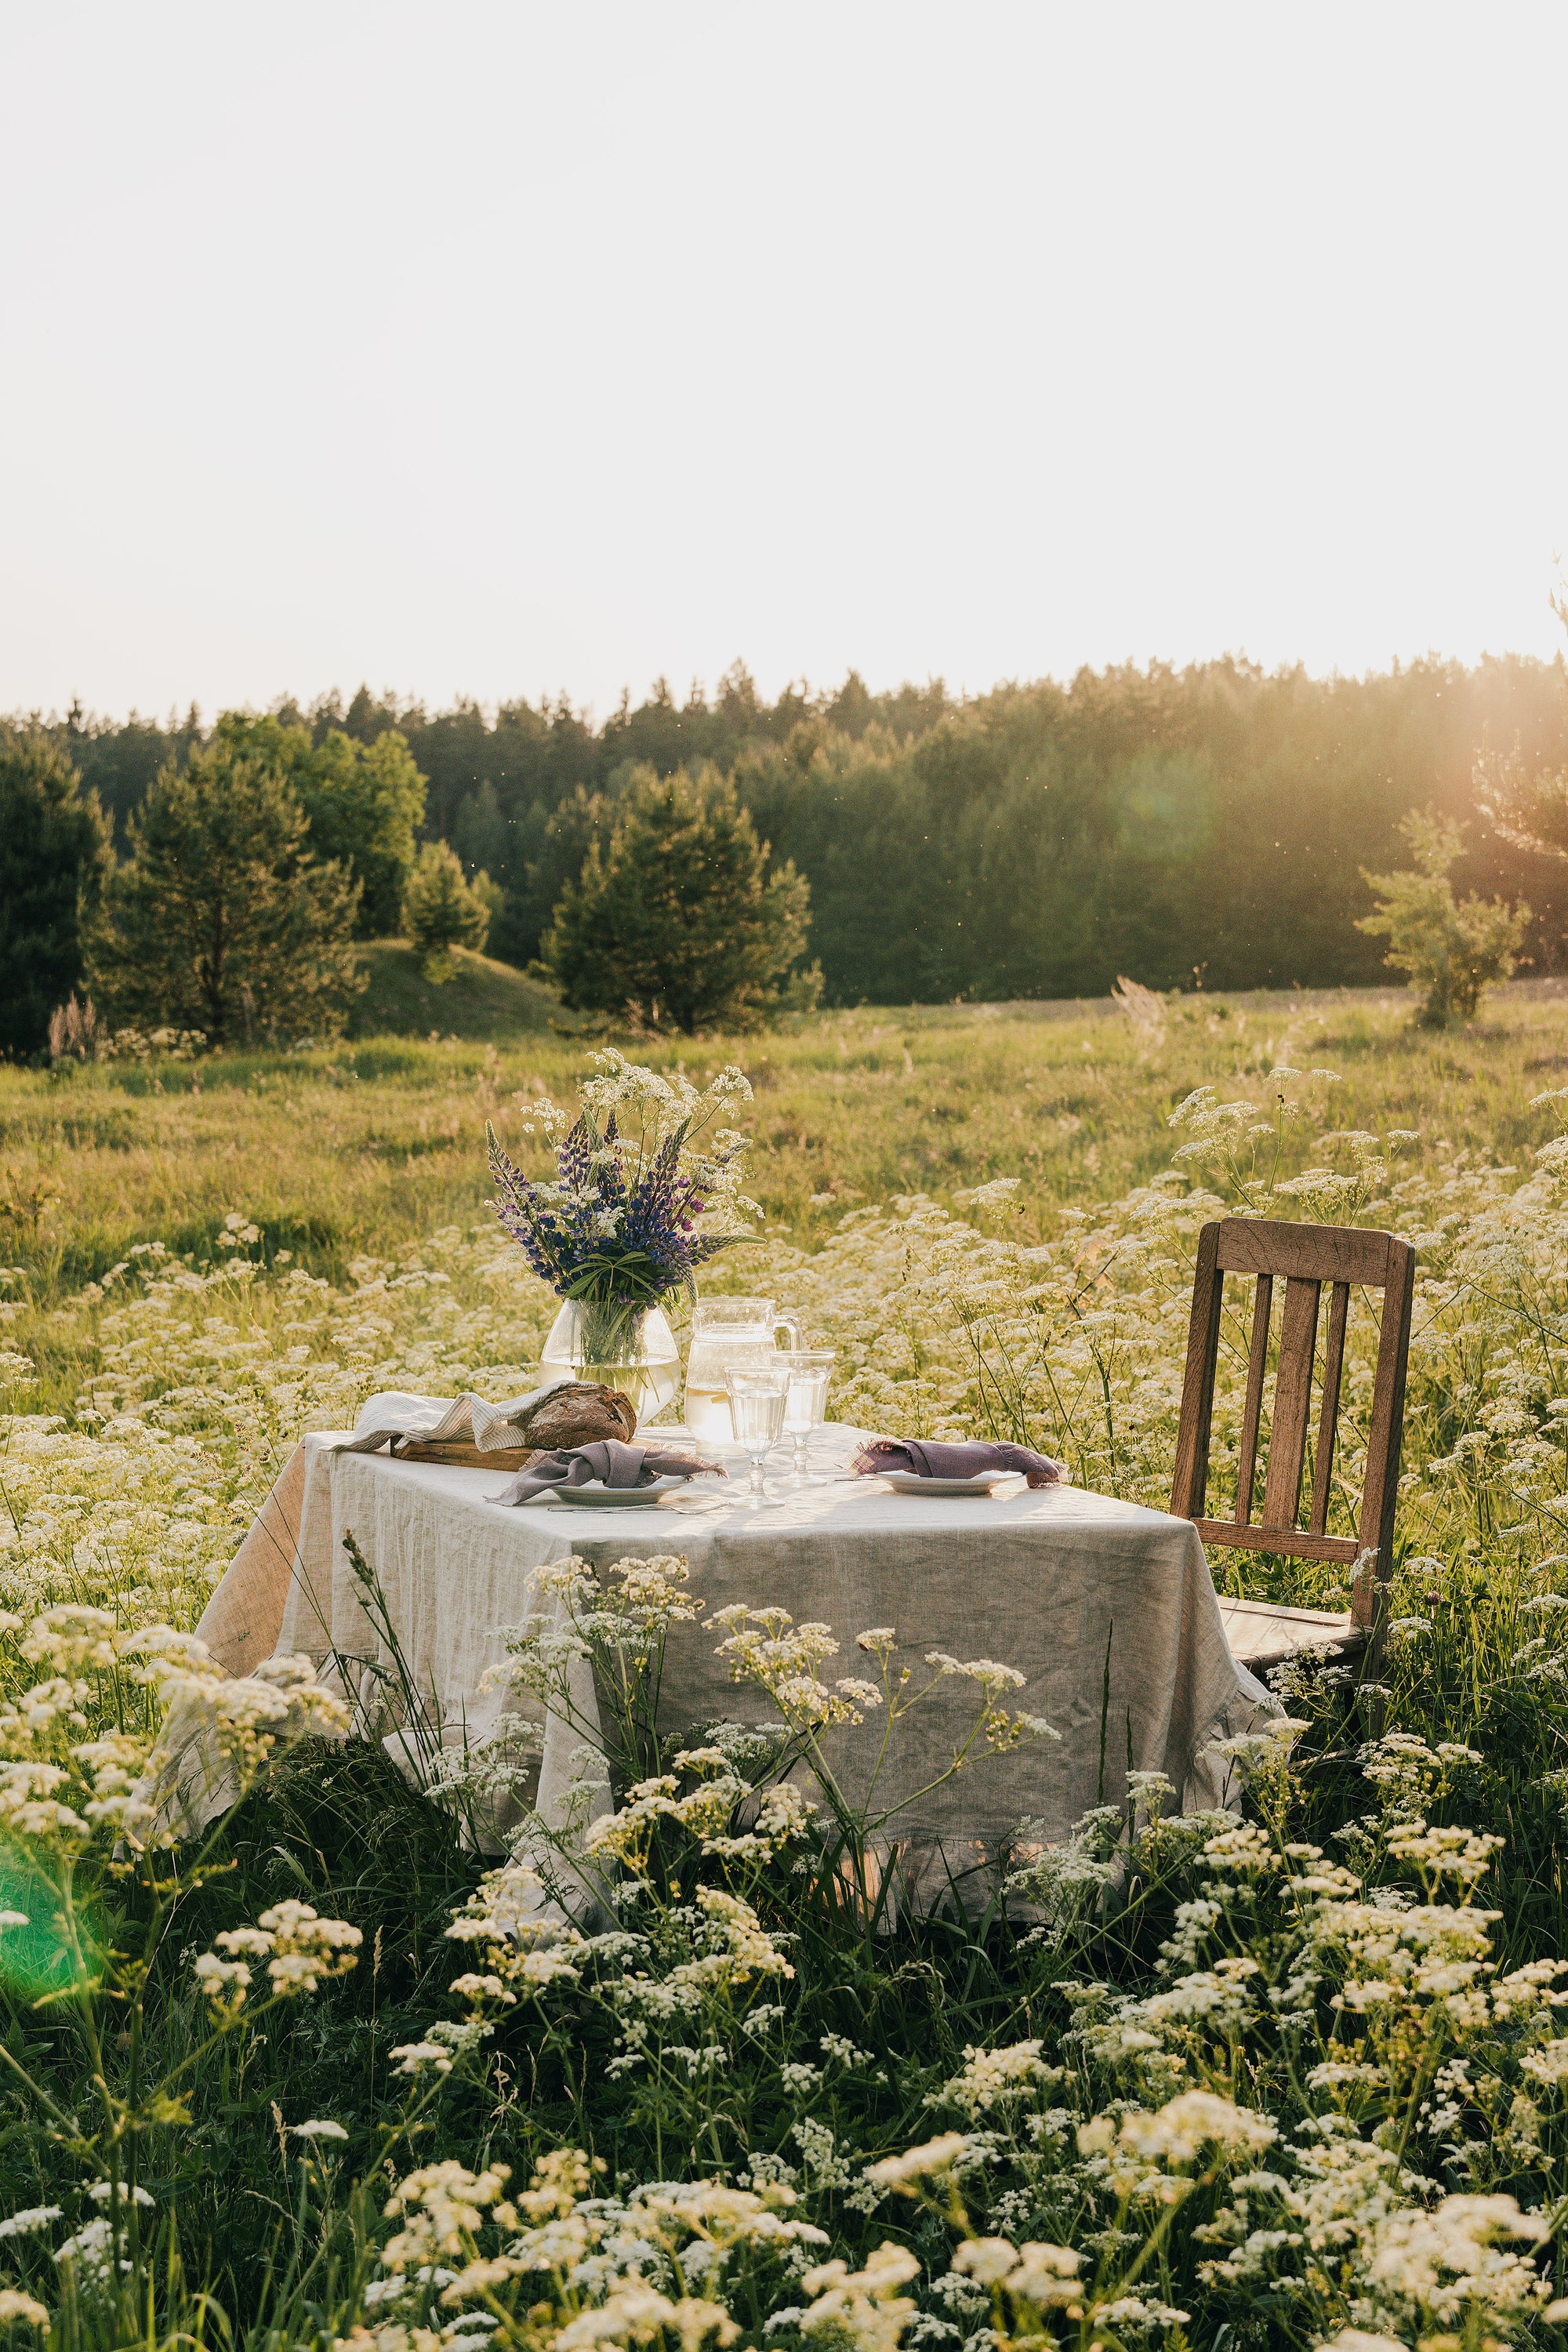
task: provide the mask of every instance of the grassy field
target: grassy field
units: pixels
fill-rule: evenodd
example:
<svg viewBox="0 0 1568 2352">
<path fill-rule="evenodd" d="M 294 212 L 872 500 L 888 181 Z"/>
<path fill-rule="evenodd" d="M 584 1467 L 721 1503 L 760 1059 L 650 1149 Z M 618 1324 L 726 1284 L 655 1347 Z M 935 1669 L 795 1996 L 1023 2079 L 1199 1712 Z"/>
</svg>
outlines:
<svg viewBox="0 0 1568 2352">
<path fill-rule="evenodd" d="M 364 951 L 366 989 L 352 1008 L 347 1033 L 353 1039 L 396 1036 L 498 1042 L 574 1026 L 563 1013 L 552 992 L 531 981 L 511 966 L 459 947 L 451 951 L 452 971 L 438 982 L 429 978 L 418 955 L 405 940 L 388 940 L 370 942 Z"/>
<path fill-rule="evenodd" d="M 720 1262 L 720 1286 L 767 1287 L 837 1351 L 835 1416 L 896 1430 L 1017 1435 L 1066 1454 L 1079 1483 L 1156 1505 L 1167 1494 L 1195 1230 L 1224 1204 L 1396 1225 L 1421 1252 L 1384 1715 L 1320 1656 L 1279 1678 L 1289 1717 L 1236 1743 L 1242 1814 L 1172 1822 L 1110 1762 L 1103 1804 L 1064 1843 L 1016 1856 L 1028 1915 L 889 1920 L 856 1833 L 744 1806 L 770 1764 L 648 1735 L 659 1614 L 685 1606 L 674 1571 L 649 1569 L 618 1642 L 584 1619 L 606 1689 L 640 1654 L 613 1772 L 628 1866 L 612 1933 L 537 1942 L 461 1833 L 467 1795 L 412 1789 L 373 1738 L 331 1748 L 310 1737 L 338 1701 L 206 1680 L 183 1640 L 301 1428 L 342 1425 L 374 1388 L 515 1392 L 555 1305 L 483 1211 L 486 1119 L 514 1141 L 542 1090 L 567 1097 L 591 1047 L 550 1025 L 515 976 L 470 959 L 439 1034 L 350 1038 L 328 1051 L 0 1075 L 5 1234 L 0 1337 L 0 2043 L 13 2083 L 0 2124 L 0 2326 L 51 2326 L 50 2352 L 241 2344 L 258 2352 L 437 2352 L 437 2347 L 892 2352 L 900 2343 L 1111 2352 L 1562 2350 L 1568 2179 L 1568 2036 L 1558 2032 L 1568 1783 L 1568 1149 L 1551 1095 L 1568 1086 L 1568 992 L 1546 982 L 1500 989 L 1470 1027 L 1431 1036 L 1394 992 L 848 1012 L 756 1037 L 627 1046 L 700 1081 L 733 1059 L 751 1074 L 760 1241 Z M 249 1740 L 292 1742 L 203 1852 L 136 1856 L 135 1777 L 173 1696 Z M 1353 1311 L 1332 1525 L 1349 1524 L 1371 1389 L 1370 1326 Z M 1220 1577 L 1303 1602 L 1331 1600 L 1336 1569 L 1215 1561 Z M 1226 1327 L 1215 1419 L 1215 1489 L 1235 1458 L 1246 1330 Z M 424 981 L 400 964 L 377 977 L 379 1016 L 425 1023 Z M 805 1630 L 782 1686 L 831 1703 Z M 1247 1112 L 1171 1129 L 1174 1108 L 1203 1087 Z M 495 1036 L 453 1034 L 499 996 L 517 1024 Z"/>
<path fill-rule="evenodd" d="M 1500 989 L 1475 1024 L 1433 1038 L 1411 1028 L 1408 998 L 1387 991 L 1183 998 L 1168 1004 L 1162 1028 L 1140 1028 L 1108 1003 L 868 1010 L 824 1015 L 760 1037 L 637 1044 L 635 1057 L 701 1081 L 731 1060 L 754 1085 L 755 1192 L 772 1226 L 809 1249 L 855 1204 L 922 1192 L 941 1202 L 998 1175 L 1018 1176 L 1030 1230 L 1048 1236 L 1064 1208 L 1114 1197 L 1167 1164 L 1170 1111 L 1193 1087 L 1253 1088 L 1277 1061 L 1331 1066 L 1342 1076 L 1335 1114 L 1343 1128 L 1414 1128 L 1426 1159 L 1481 1147 L 1508 1158 L 1540 1135 L 1529 1100 L 1568 1073 L 1568 994 L 1560 982 Z M 476 1213 L 487 1192 L 482 1144 L 486 1120 L 518 1142 L 521 1106 L 541 1093 L 569 1094 L 585 1044 L 544 1024 L 521 1028 L 539 995 L 505 967 L 466 957 L 448 990 L 432 990 L 403 950 L 396 980 L 375 998 L 387 1013 L 440 996 L 439 1037 L 382 1035 L 299 1054 L 256 1053 L 143 1066 L 65 1065 L 54 1075 L 0 1068 L 0 1248 L 49 1297 L 101 1275 L 137 1241 L 160 1240 L 175 1254 L 210 1254 L 226 1214 L 241 1210 L 261 1228 L 268 1258 L 278 1250 L 337 1278 L 357 1255 L 389 1251 Z M 456 1034 L 488 1018 L 499 996 L 515 1010 L 520 1026 L 489 1036 Z"/>
</svg>

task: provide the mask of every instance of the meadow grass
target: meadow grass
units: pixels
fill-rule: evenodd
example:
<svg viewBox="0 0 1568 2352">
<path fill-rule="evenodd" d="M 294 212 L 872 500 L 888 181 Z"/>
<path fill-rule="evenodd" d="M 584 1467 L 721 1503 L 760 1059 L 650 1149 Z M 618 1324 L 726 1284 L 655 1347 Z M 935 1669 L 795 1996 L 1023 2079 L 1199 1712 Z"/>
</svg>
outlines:
<svg viewBox="0 0 1568 2352">
<path fill-rule="evenodd" d="M 1058 1230 L 1061 1208 L 1116 1198 L 1167 1164 L 1170 1110 L 1196 1086 L 1254 1087 L 1279 1060 L 1331 1064 L 1343 1077 L 1336 1114 L 1343 1127 L 1419 1129 L 1426 1154 L 1483 1149 L 1506 1160 L 1539 1135 L 1529 1101 L 1568 1072 L 1568 986 L 1549 981 L 1499 989 L 1473 1024 L 1435 1035 L 1412 1026 L 1412 999 L 1400 992 L 1293 992 L 1166 1000 L 1163 1024 L 1139 1025 L 1107 1003 L 865 1010 L 815 1016 L 758 1036 L 622 1044 L 639 1060 L 702 1083 L 731 1061 L 746 1069 L 756 1093 L 754 1190 L 772 1228 L 808 1249 L 826 1236 L 847 1207 L 920 1192 L 949 1205 L 959 1192 L 1002 1175 L 1022 1179 L 1021 1204 L 1040 1237 Z M 211 1253 L 226 1213 L 242 1209 L 276 1250 L 337 1279 L 358 1255 L 384 1254 L 477 1213 L 489 1192 L 481 1142 L 487 1119 L 515 1144 L 530 1097 L 568 1094 L 591 1045 L 544 1028 L 520 1039 L 372 1037 L 297 1054 L 237 1053 L 188 1064 L 62 1066 L 55 1074 L 0 1068 L 0 1248 L 50 1298 L 100 1276 L 136 1242 L 159 1240 L 177 1255 Z"/>
<path fill-rule="evenodd" d="M 1066 1453 L 1081 1482 L 1156 1504 L 1167 1489 L 1195 1229 L 1244 1190 L 1269 1213 L 1351 1215 L 1412 1233 L 1422 1251 L 1385 1715 L 1379 1738 L 1332 1662 L 1309 1658 L 1280 1679 L 1289 1721 L 1239 1743 L 1246 1816 L 1171 1823 L 1125 1793 L 1021 1869 L 1029 1914 L 886 1920 L 786 1818 L 762 1838 L 713 1762 L 675 1767 L 666 1746 L 612 1762 L 622 1789 L 653 1770 L 653 1859 L 613 1934 L 546 1948 L 507 1929 L 507 1888 L 461 1841 L 456 1799 L 410 1789 L 374 1743 L 299 1740 L 194 1860 L 128 1861 L 132 1772 L 180 1675 L 202 1705 L 224 1706 L 155 1627 L 188 1628 L 301 1427 L 342 1425 L 374 1387 L 510 1391 L 528 1377 L 553 1305 L 482 1212 L 487 1118 L 521 1151 L 524 1106 L 572 1089 L 586 1048 L 549 1030 L 500 1043 L 350 1040 L 328 1052 L 0 1075 L 7 1231 L 0 1524 L 0 1883 L 2 2041 L 16 2085 L 0 2133 L 0 2205 L 63 2210 L 1 2240 L 0 2287 L 47 2305 L 60 2347 L 184 2341 L 415 2352 L 486 2334 L 542 2352 L 634 2341 L 689 2352 L 727 2339 L 889 2351 L 898 2341 L 1316 2347 L 1347 2327 L 1452 2352 L 1559 2335 L 1557 2227 L 1568 2196 L 1568 2038 L 1556 2034 L 1568 1748 L 1568 1232 L 1551 1096 L 1568 1071 L 1568 993 L 1529 983 L 1499 992 L 1469 1028 L 1424 1035 L 1394 992 L 836 1013 L 757 1037 L 627 1047 L 700 1082 L 733 1058 L 752 1075 L 761 1241 L 721 1262 L 724 1287 L 768 1287 L 839 1351 L 834 1415 L 897 1430 L 996 1430 Z M 296 1901 L 358 1932 L 357 1968 L 301 1993 L 225 2012 L 192 1975 L 251 1933 Z M 1348 1508 L 1371 1381 L 1368 1334 L 1352 1332 L 1337 1508 Z M 1245 1333 L 1226 1331 L 1215 1417 L 1216 1482 L 1233 1461 Z M 491 2162 L 557 2167 L 509 2221 L 475 2180 Z M 1246 1589 L 1321 1601 L 1332 1572 L 1276 1561 Z M 1264 1131 L 1243 1148 L 1236 1123 L 1169 1120 L 1204 1086 Z M 861 2264 L 889 2244 L 883 2270 L 802 2278 L 821 2256 Z M 408 2242 L 400 2257 L 382 2205 L 399 2179 Z M 702 1842 L 721 1813 L 737 1841 L 726 1860 Z"/>
<path fill-rule="evenodd" d="M 406 940 L 388 939 L 368 942 L 363 950 L 365 990 L 349 1007 L 345 1034 L 352 1039 L 405 1036 L 495 1041 L 523 1035 L 569 1031 L 578 1024 L 563 1013 L 553 992 L 508 964 L 460 946 L 449 951 L 449 969 L 434 979 L 422 956 Z"/>
</svg>

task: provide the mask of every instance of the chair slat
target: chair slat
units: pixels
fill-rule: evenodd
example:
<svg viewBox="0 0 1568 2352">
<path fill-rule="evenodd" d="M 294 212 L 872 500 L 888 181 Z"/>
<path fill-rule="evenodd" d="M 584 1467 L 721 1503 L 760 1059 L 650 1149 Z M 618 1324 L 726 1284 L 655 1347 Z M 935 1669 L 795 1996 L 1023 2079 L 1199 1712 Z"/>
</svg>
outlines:
<svg viewBox="0 0 1568 2352">
<path fill-rule="evenodd" d="M 1200 1517 L 1194 1522 L 1205 1544 L 1277 1553 L 1281 1556 L 1353 1565 L 1359 1553 L 1356 1539 L 1322 1536 L 1295 1528 L 1266 1531 L 1255 1523 L 1244 1526 L 1234 1522 Z"/>
<path fill-rule="evenodd" d="M 1297 1520 L 1304 1461 L 1321 1285 L 1313 1280 L 1292 1277 L 1287 1280 L 1261 1525 L 1270 1528 L 1293 1528 Z"/>
<path fill-rule="evenodd" d="M 1342 1380 L 1350 1286 L 1342 1281 L 1332 1286 L 1325 1352 L 1310 1527 L 1314 1533 L 1325 1532 L 1337 1431 L 1337 1417 Z"/>
<path fill-rule="evenodd" d="M 1251 1524 L 1258 1441 L 1272 1301 L 1272 1277 L 1265 1273 L 1258 1277 L 1251 1336 L 1248 1371 L 1240 1444 L 1236 1511 L 1238 1523 Z"/>
</svg>

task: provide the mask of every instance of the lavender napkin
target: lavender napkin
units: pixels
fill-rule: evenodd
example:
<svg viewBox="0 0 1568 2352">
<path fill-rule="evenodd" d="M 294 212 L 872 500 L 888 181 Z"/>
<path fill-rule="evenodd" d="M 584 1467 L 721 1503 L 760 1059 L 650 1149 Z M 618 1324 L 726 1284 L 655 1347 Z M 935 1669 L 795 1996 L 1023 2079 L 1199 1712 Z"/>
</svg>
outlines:
<svg viewBox="0 0 1568 2352">
<path fill-rule="evenodd" d="M 613 1489 L 630 1489 L 647 1485 L 663 1475 L 726 1475 L 721 1467 L 688 1454 L 608 1439 L 543 1454 L 489 1501 L 504 1506 L 518 1505 L 550 1488 L 580 1486 L 595 1480 Z"/>
<path fill-rule="evenodd" d="M 910 1439 L 877 1438 L 866 1441 L 849 1465 L 851 1475 L 876 1476 L 890 1470 L 942 1479 L 970 1477 L 989 1470 L 1024 1474 L 1031 1488 L 1065 1481 L 1063 1465 L 1021 1444 L 1001 1441 L 931 1442 Z"/>
</svg>

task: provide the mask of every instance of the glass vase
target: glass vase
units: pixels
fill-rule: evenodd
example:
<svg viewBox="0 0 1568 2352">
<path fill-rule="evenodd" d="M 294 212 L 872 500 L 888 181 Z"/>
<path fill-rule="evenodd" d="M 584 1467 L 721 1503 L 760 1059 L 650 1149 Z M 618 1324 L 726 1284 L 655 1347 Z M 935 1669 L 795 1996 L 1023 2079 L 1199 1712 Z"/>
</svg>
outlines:
<svg viewBox="0 0 1568 2352">
<path fill-rule="evenodd" d="M 663 1311 L 658 1307 L 635 1308 L 590 1301 L 568 1300 L 563 1304 L 545 1343 L 541 1364 L 546 1379 L 568 1378 L 598 1382 L 624 1392 L 632 1402 L 639 1429 L 666 1411 L 675 1398 L 679 1383 L 679 1356 L 675 1336 Z"/>
</svg>

